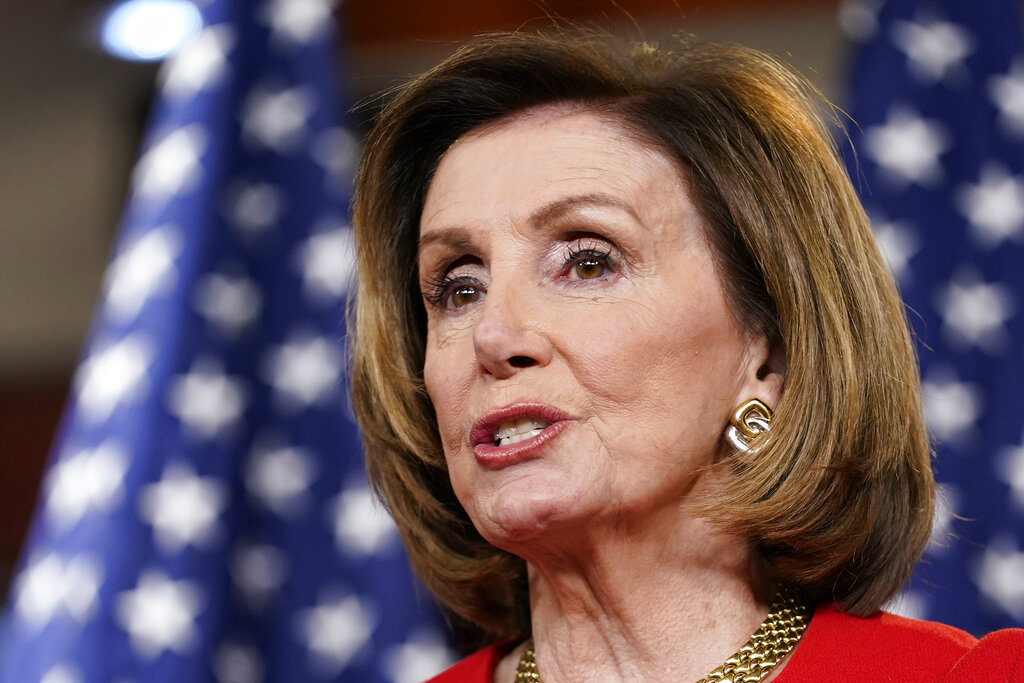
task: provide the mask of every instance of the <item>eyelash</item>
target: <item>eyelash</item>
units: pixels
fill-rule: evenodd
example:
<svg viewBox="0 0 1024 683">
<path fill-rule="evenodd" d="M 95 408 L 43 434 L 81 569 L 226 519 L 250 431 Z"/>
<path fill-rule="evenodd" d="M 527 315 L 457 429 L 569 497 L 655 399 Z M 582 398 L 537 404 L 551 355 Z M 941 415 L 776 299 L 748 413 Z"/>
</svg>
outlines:
<svg viewBox="0 0 1024 683">
<path fill-rule="evenodd" d="M 466 275 L 454 276 L 447 272 L 439 277 L 428 277 L 425 282 L 425 289 L 424 298 L 432 307 L 446 309 L 450 308 L 449 299 L 459 286 L 468 286 L 483 290 L 484 286 L 478 279 Z M 585 261 L 591 260 L 600 262 L 608 271 L 616 271 L 616 264 L 609 251 L 593 247 L 586 248 L 566 246 L 565 255 L 559 276 L 568 276 L 576 265 Z M 592 279 L 602 279 L 603 275 Z M 579 278 L 583 280 L 588 278 Z"/>
<path fill-rule="evenodd" d="M 424 297 L 430 305 L 436 308 L 446 308 L 446 301 L 450 295 L 458 285 L 470 285 L 476 287 L 481 287 L 481 283 L 474 278 L 466 276 L 459 276 L 453 277 L 447 272 L 439 277 L 430 277 L 426 279 Z"/>
<path fill-rule="evenodd" d="M 583 248 L 578 246 L 574 248 L 567 245 L 562 269 L 562 273 L 567 274 L 571 272 L 572 268 L 584 261 L 592 260 L 601 262 L 607 270 L 612 271 L 616 270 L 616 264 L 612 258 L 610 250 L 604 250 L 594 247 Z"/>
</svg>

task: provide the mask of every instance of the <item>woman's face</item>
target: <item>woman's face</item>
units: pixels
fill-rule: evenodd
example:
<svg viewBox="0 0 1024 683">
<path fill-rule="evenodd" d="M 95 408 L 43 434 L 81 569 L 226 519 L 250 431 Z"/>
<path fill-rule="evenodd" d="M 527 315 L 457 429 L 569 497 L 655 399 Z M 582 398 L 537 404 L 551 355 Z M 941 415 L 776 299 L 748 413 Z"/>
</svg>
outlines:
<svg viewBox="0 0 1024 683">
<path fill-rule="evenodd" d="M 630 139 L 616 124 L 589 113 L 541 109 L 464 136 L 444 155 L 428 191 L 420 223 L 419 274 L 429 317 L 424 380 L 434 406 L 454 491 L 485 539 L 510 551 L 545 533 L 572 539 L 583 529 L 616 528 L 678 516 L 681 503 L 714 485 L 704 468 L 724 448 L 722 435 L 732 410 L 745 399 L 758 396 L 773 406 L 781 377 L 767 370 L 765 345 L 742 331 L 729 311 L 700 219 L 676 167 L 664 154 Z"/>
</svg>

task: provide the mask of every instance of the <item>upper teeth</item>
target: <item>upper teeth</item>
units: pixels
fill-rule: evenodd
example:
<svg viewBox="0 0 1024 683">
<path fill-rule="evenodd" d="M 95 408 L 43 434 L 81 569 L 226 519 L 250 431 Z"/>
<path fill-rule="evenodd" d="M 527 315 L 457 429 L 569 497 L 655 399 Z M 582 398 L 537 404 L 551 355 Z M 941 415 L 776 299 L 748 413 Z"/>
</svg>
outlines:
<svg viewBox="0 0 1024 683">
<path fill-rule="evenodd" d="M 516 443 L 540 434 L 551 423 L 545 420 L 534 418 L 520 418 L 520 419 L 503 422 L 494 433 L 495 445 L 501 446 Z"/>
</svg>

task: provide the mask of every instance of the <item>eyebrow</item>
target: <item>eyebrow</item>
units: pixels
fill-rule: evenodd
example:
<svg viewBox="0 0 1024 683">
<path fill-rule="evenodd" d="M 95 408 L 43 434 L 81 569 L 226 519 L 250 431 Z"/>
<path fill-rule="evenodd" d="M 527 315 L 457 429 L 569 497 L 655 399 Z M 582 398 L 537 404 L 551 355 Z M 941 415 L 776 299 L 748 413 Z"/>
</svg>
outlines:
<svg viewBox="0 0 1024 683">
<path fill-rule="evenodd" d="M 599 193 L 590 193 L 565 197 L 552 202 L 534 212 L 530 218 L 530 223 L 535 226 L 557 221 L 582 209 L 590 207 L 607 208 L 613 208 L 628 213 L 634 220 L 641 222 L 639 217 L 631 205 L 611 195 Z"/>
<path fill-rule="evenodd" d="M 628 213 L 634 220 L 641 222 L 639 217 L 631 205 L 611 195 L 597 193 L 573 195 L 553 201 L 536 210 L 529 218 L 529 222 L 533 227 L 555 222 L 583 209 L 591 207 L 604 208 L 612 208 Z M 417 246 L 417 252 L 421 251 L 425 246 L 440 243 L 453 249 L 464 250 L 471 248 L 474 243 L 470 229 L 460 226 L 452 226 L 433 231 L 425 235 L 420 235 Z"/>
<path fill-rule="evenodd" d="M 417 245 L 417 253 L 421 252 L 425 246 L 440 243 L 453 249 L 464 250 L 470 249 L 473 245 L 473 241 L 469 229 L 458 226 L 448 227 L 433 231 L 425 235 L 420 235 Z"/>
</svg>

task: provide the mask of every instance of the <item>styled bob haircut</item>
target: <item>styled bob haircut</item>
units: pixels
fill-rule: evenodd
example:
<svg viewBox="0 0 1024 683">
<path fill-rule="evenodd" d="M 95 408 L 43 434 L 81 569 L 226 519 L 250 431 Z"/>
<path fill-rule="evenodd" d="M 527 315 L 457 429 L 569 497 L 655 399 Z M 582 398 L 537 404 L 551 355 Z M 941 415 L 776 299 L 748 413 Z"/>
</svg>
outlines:
<svg viewBox="0 0 1024 683">
<path fill-rule="evenodd" d="M 449 145 L 468 132 L 540 106 L 570 107 L 618 123 L 625 143 L 654 147 L 675 162 L 703 219 L 732 312 L 747 333 L 765 338 L 787 361 L 785 386 L 772 423 L 772 438 L 754 457 L 736 452 L 712 466 L 727 469 L 725 489 L 690 512 L 707 517 L 724 531 L 745 537 L 778 579 L 797 584 L 812 603 L 836 601 L 842 609 L 862 616 L 877 610 L 907 577 L 929 536 L 933 504 L 930 450 L 923 419 L 917 364 L 900 297 L 881 258 L 868 221 L 838 157 L 819 107 L 835 117 L 807 82 L 770 57 L 742 47 L 678 40 L 669 49 L 645 43 L 632 46 L 604 36 L 512 33 L 477 37 L 435 68 L 397 89 L 369 136 L 355 196 L 354 218 L 359 270 L 352 377 L 355 410 L 362 428 L 371 482 L 395 518 L 416 571 L 445 606 L 468 623 L 478 640 L 526 635 L 530 628 L 525 562 L 488 544 L 477 532 L 450 486 L 433 407 L 424 388 L 425 310 L 418 284 L 417 246 L 421 209 L 433 174 Z"/>
</svg>

